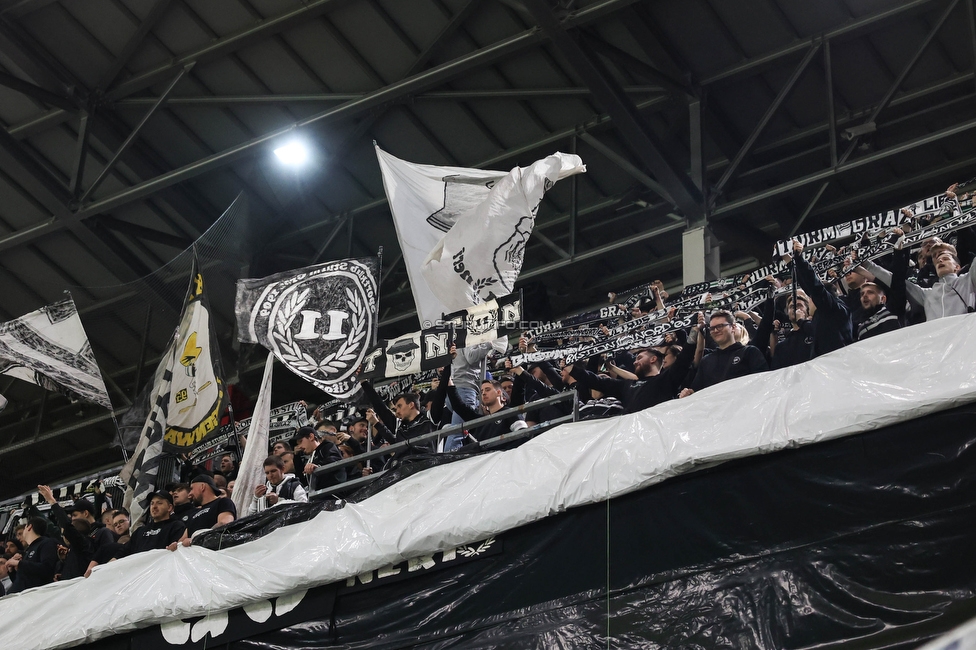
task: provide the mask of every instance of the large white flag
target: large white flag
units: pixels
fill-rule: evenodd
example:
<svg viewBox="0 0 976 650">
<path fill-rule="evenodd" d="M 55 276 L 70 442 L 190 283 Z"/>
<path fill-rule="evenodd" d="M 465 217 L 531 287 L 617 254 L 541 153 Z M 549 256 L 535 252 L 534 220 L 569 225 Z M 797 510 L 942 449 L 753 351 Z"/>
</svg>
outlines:
<svg viewBox="0 0 976 650">
<path fill-rule="evenodd" d="M 269 352 L 258 397 L 253 412 L 245 450 L 238 473 L 233 494 L 233 500 L 239 513 L 246 513 L 251 504 L 254 489 L 265 482 L 263 464 L 268 455 L 272 383 L 274 352 Z"/>
<path fill-rule="evenodd" d="M 445 314 L 510 293 L 521 269 L 525 245 L 533 228 L 537 209 L 543 195 L 557 180 L 586 170 L 578 156 L 557 153 L 526 168 L 515 168 L 506 174 L 499 171 L 414 164 L 399 159 L 375 147 L 422 328 L 431 327 Z"/>
<path fill-rule="evenodd" d="M 376 147 L 377 156 L 415 302 L 422 328 L 430 328 L 445 313 L 455 311 L 440 300 L 429 288 L 421 272 L 425 260 L 441 239 L 451 228 L 460 215 L 472 210 L 486 199 L 495 183 L 506 175 L 498 171 L 415 164 L 401 160 Z"/>
<path fill-rule="evenodd" d="M 494 184 L 485 200 L 459 215 L 453 226 L 432 250 L 423 265 L 422 272 L 429 288 L 452 311 L 479 304 L 513 292 L 523 264 L 525 248 L 533 230 L 537 212 L 544 194 L 560 179 L 586 171 L 581 159 L 575 155 L 556 153 L 525 168 L 515 168 Z"/>
</svg>

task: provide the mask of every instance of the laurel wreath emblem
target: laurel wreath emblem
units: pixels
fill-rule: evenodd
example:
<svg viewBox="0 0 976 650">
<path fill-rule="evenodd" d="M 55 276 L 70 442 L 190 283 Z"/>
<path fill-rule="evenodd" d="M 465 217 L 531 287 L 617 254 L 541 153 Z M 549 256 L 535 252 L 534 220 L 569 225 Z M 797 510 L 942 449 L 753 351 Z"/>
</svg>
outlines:
<svg viewBox="0 0 976 650">
<path fill-rule="evenodd" d="M 276 320 L 272 334 L 279 346 L 281 359 L 297 370 L 310 376 L 320 375 L 326 380 L 347 370 L 358 355 L 360 345 L 367 333 L 364 324 L 367 317 L 367 308 L 362 298 L 347 287 L 345 291 L 350 313 L 350 325 L 349 334 L 336 351 L 320 360 L 316 359 L 302 349 L 294 340 L 290 327 L 295 318 L 299 315 L 307 302 L 310 291 L 309 289 L 291 294 L 286 300 L 276 315 Z"/>
<path fill-rule="evenodd" d="M 479 546 L 475 547 L 472 545 L 458 547 L 457 553 L 465 557 L 472 557 L 484 553 L 492 546 L 495 540 L 493 536 L 482 542 Z"/>
</svg>

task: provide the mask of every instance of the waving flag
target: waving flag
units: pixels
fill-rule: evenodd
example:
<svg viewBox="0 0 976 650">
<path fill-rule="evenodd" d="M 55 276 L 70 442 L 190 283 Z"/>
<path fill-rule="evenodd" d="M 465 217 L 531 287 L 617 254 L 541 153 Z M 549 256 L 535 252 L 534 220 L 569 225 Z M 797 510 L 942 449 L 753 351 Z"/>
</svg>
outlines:
<svg viewBox="0 0 976 650">
<path fill-rule="evenodd" d="M 505 172 L 416 164 L 401 160 L 376 147 L 376 152 L 413 295 L 422 327 L 432 327 L 442 314 L 453 310 L 431 291 L 421 272 L 424 261 L 461 215 L 472 210 L 486 199 L 495 183 L 505 176 Z"/>
<path fill-rule="evenodd" d="M 13 320 L 0 323 L 0 375 L 14 377 L 67 395 L 73 398 L 92 402 L 111 410 L 112 406 L 90 345 L 73 301 L 70 297 Z"/>
<path fill-rule="evenodd" d="M 523 265 L 525 248 L 533 229 L 538 209 L 544 194 L 559 180 L 586 170 L 577 155 L 556 153 L 525 168 L 515 168 L 493 185 L 486 198 L 471 209 L 459 213 L 452 227 L 431 251 L 422 266 L 422 273 L 433 294 L 451 310 L 463 309 L 512 292 Z"/>
<path fill-rule="evenodd" d="M 219 420 L 227 406 L 228 396 L 222 377 L 219 355 L 211 343 L 213 339 L 209 310 L 204 291 L 204 282 L 194 258 L 191 285 L 176 334 L 163 354 L 154 376 L 149 402 L 150 410 L 143 427 L 135 450 L 120 475 L 126 484 L 125 507 L 129 509 L 134 529 L 141 523 L 141 518 L 148 507 L 148 498 L 155 488 L 162 451 L 178 453 L 191 451 L 219 433 Z"/>
<path fill-rule="evenodd" d="M 245 279 L 238 282 L 236 309 L 240 342 L 259 343 L 269 349 L 290 370 L 330 395 L 341 398 L 350 397 L 359 390 L 356 372 L 373 341 L 377 310 L 377 259 L 341 260 L 281 273 L 261 279 Z"/>
</svg>

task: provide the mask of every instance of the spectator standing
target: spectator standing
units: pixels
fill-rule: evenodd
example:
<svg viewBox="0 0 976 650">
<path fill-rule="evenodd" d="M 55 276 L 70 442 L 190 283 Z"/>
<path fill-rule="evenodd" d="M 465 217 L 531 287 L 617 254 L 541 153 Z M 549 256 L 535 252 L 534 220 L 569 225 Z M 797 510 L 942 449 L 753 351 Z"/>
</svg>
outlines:
<svg viewBox="0 0 976 650">
<path fill-rule="evenodd" d="M 27 546 L 22 554 L 18 553 L 6 562 L 8 568 L 16 569 L 16 576 L 8 593 L 17 593 L 30 588 L 44 585 L 53 582 L 58 562 L 57 542 L 46 536 L 48 524 L 43 517 L 32 517 L 25 527 L 23 536 Z"/>
<path fill-rule="evenodd" d="M 279 456 L 271 455 L 262 463 L 267 482 L 255 488 L 251 506 L 246 514 L 260 512 L 280 502 L 307 502 L 307 495 L 299 480 L 292 474 L 284 473 L 284 463 Z"/>
<path fill-rule="evenodd" d="M 732 313 L 722 310 L 711 314 L 708 329 L 714 342 L 718 347 L 710 353 L 703 356 L 691 387 L 682 390 L 678 397 L 686 397 L 700 390 L 727 380 L 767 370 L 768 366 L 763 354 L 754 346 L 744 346 L 734 340 L 733 327 L 736 321 Z M 703 346 L 704 332 L 698 334 L 698 348 Z"/>
</svg>

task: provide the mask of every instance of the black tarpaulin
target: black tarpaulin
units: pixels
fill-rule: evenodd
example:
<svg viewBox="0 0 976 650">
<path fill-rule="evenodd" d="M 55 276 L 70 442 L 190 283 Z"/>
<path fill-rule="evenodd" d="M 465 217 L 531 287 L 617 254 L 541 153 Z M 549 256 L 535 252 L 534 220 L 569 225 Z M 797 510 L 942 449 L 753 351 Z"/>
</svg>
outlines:
<svg viewBox="0 0 976 650">
<path fill-rule="evenodd" d="M 317 617 L 235 641 L 225 647 L 254 650 L 330 647 L 347 648 L 912 648 L 976 615 L 976 407 L 970 406 L 839 440 L 734 461 L 683 476 L 609 502 L 578 508 L 502 534 L 498 553 L 417 571 L 415 577 L 336 589 L 333 609 Z M 120 636 L 105 640 L 106 647 L 138 647 L 136 631 L 120 646 Z M 207 647 L 223 647 L 219 635 Z"/>
</svg>

